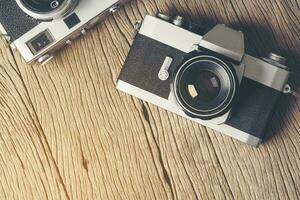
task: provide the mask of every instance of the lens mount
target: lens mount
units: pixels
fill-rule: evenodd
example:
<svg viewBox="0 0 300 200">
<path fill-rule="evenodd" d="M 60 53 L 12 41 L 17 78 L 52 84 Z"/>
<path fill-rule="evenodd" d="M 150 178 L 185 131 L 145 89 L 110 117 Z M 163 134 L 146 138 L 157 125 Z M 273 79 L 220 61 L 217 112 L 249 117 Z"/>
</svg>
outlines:
<svg viewBox="0 0 300 200">
<path fill-rule="evenodd" d="M 63 17 L 72 11 L 73 11 L 79 1 L 80 0 L 16 0 L 16 1 L 18 5 L 25 13 L 34 18 L 40 20 L 47 21 Z"/>
<path fill-rule="evenodd" d="M 208 55 L 197 55 L 187 60 L 176 70 L 173 82 L 173 88 L 177 101 L 183 109 L 187 115 L 196 118 L 204 119 L 205 120 L 214 118 L 223 115 L 230 109 L 236 93 L 238 85 L 238 81 L 235 75 L 235 72 L 229 64 L 216 57 Z"/>
</svg>

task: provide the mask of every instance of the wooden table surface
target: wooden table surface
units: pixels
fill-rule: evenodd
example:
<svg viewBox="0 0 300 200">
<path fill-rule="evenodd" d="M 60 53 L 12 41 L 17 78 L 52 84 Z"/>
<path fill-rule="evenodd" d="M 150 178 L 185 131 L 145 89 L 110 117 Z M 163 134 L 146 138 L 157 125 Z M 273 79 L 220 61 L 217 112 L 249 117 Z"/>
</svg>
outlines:
<svg viewBox="0 0 300 200">
<path fill-rule="evenodd" d="M 300 82 L 300 0 L 137 0 L 133 0 L 127 5 L 89 33 L 58 53 L 55 59 L 45 66 L 25 64 L 19 53 L 13 52 L 1 42 L 0 59 L 0 199 L 185 199 L 300 199 L 300 98 L 285 95 L 282 99 L 267 131 L 278 134 L 258 148 L 254 148 L 166 111 L 115 90 L 116 81 L 132 42 L 131 34 L 135 21 L 141 19 L 147 13 L 154 14 L 159 11 L 171 14 L 180 14 L 199 23 L 210 26 L 221 22 L 245 32 L 247 52 L 255 56 L 264 56 L 273 51 L 286 56 L 290 67 L 295 73 L 292 78 L 293 87 L 299 88 Z"/>
</svg>

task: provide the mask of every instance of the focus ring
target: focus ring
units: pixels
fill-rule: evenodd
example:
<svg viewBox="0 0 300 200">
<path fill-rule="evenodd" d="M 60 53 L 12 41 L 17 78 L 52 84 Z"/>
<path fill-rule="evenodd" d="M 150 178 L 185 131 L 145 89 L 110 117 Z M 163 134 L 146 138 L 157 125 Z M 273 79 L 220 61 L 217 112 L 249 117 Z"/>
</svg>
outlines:
<svg viewBox="0 0 300 200">
<path fill-rule="evenodd" d="M 187 115 L 197 118 L 204 119 L 211 119 L 220 116 L 230 109 L 237 90 L 238 84 L 235 72 L 230 65 L 218 58 L 210 55 L 199 54 L 186 60 L 183 64 L 179 66 L 175 73 L 173 84 L 173 90 L 174 90 L 176 99 Z"/>
</svg>

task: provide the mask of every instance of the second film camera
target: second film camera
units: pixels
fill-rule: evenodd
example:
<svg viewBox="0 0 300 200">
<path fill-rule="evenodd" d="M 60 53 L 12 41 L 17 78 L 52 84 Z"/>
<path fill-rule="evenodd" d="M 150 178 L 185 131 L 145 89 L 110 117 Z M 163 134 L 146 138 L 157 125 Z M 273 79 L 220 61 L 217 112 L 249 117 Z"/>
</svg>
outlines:
<svg viewBox="0 0 300 200">
<path fill-rule="evenodd" d="M 67 44 L 70 44 L 73 40 L 81 35 L 86 34 L 87 30 L 95 24 L 103 19 L 110 14 L 116 11 L 118 7 L 127 0 L 0 0 L 0 33 L 9 43 L 13 49 L 17 49 L 28 63 L 37 60 L 41 63 L 44 63 L 53 58 L 53 52 L 58 49 Z"/>
<path fill-rule="evenodd" d="M 271 53 L 268 58 L 259 59 L 245 53 L 244 46 L 244 36 L 243 32 L 232 29 L 224 25 L 217 25 L 209 31 L 202 35 L 195 32 L 197 26 L 187 22 L 180 16 L 172 17 L 159 13 L 156 17 L 147 15 L 137 28 L 136 36 L 117 83 L 117 89 L 180 115 L 251 145 L 256 146 L 264 140 L 266 135 L 266 127 L 275 109 L 277 101 L 285 90 L 290 73 L 286 66 L 284 57 Z"/>
</svg>

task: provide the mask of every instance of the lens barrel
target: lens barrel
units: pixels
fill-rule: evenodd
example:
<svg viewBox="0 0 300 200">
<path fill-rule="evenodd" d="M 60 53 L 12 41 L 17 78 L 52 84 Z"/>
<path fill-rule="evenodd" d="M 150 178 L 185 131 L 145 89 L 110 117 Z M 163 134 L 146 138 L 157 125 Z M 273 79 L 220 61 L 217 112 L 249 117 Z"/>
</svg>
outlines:
<svg viewBox="0 0 300 200">
<path fill-rule="evenodd" d="M 76 6 L 79 0 L 16 0 L 17 3 L 22 10 L 23 11 L 30 16 L 36 19 L 41 20 L 51 20 L 59 18 L 64 16 L 72 11 Z"/>
<path fill-rule="evenodd" d="M 176 98 L 178 102 L 185 112 L 189 116 L 206 120 L 207 119 L 211 119 L 222 115 L 230 109 L 238 87 L 237 80 L 235 72 L 229 64 L 216 57 L 208 55 L 197 55 L 184 62 L 176 71 L 174 78 L 173 85 Z"/>
</svg>

